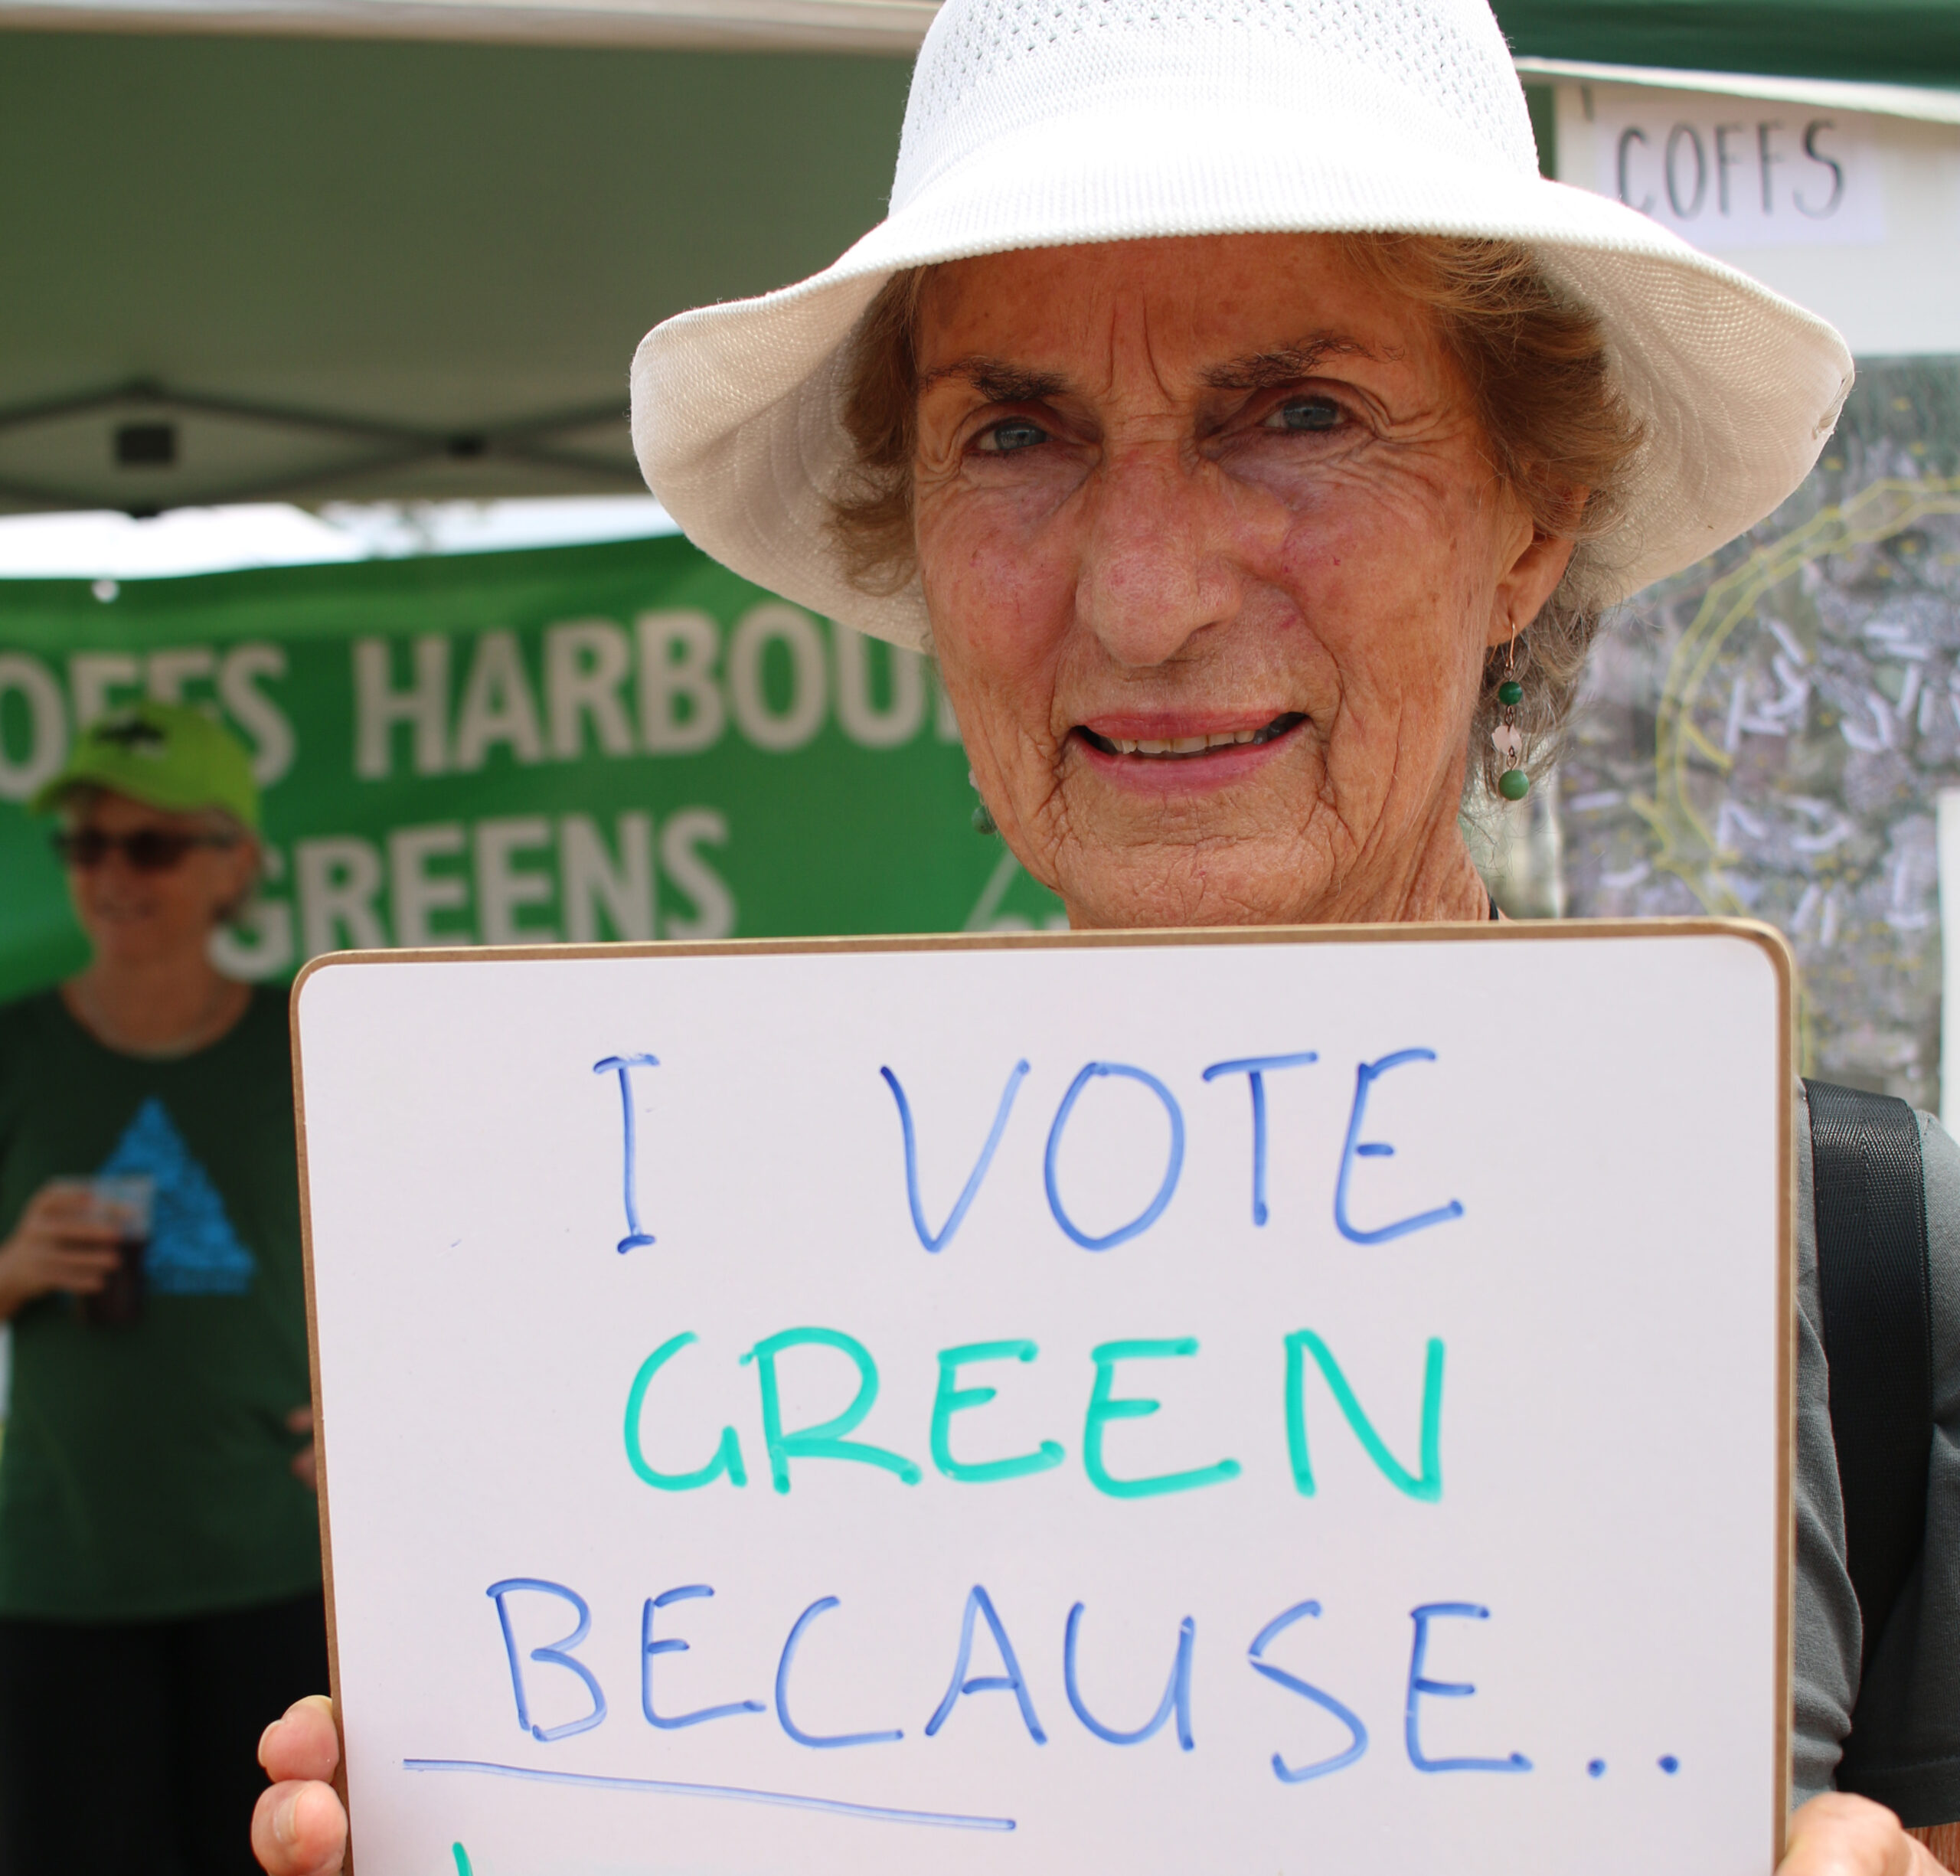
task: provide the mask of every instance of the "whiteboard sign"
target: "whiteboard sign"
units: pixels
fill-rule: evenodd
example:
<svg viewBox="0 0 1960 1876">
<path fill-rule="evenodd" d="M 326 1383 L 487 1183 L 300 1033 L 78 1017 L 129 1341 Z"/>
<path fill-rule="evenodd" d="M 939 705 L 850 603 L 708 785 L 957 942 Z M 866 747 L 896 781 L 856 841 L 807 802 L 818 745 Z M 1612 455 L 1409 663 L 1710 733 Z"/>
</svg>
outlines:
<svg viewBox="0 0 1960 1876">
<path fill-rule="evenodd" d="M 1745 98 L 1628 90 L 1606 93 L 1593 137 L 1597 189 L 1651 217 L 1694 244 L 1712 251 L 1785 246 L 1868 246 L 1883 243 L 1886 228 L 1877 140 L 1868 118 L 1792 103 Z"/>
<path fill-rule="evenodd" d="M 1773 935 L 1710 924 L 715 946 L 328 959 L 302 979 L 296 1015 L 337 1665 L 354 1851 L 361 1876 L 756 1876 L 1460 1871 L 1764 1876 L 1784 1809 L 1786 1697 L 1788 969 Z"/>
</svg>

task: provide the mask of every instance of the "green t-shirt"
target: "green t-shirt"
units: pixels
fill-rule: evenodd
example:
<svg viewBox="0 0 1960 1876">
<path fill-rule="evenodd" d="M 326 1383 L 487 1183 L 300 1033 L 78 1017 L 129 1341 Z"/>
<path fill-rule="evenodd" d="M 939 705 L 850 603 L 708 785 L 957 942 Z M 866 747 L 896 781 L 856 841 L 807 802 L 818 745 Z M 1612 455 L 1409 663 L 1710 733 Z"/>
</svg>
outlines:
<svg viewBox="0 0 1960 1876">
<path fill-rule="evenodd" d="M 11 1234 L 29 1198 L 50 1178 L 107 1172 L 149 1174 L 156 1185 L 141 1319 L 125 1326 L 89 1326 L 65 1293 L 44 1296 L 15 1317 L 11 1404 L 0 1456 L 0 1616 L 87 1621 L 165 1619 L 249 1606 L 305 1593 L 322 1581 L 315 1501 L 289 1469 L 302 1440 L 285 1430 L 285 1417 L 310 1397 L 286 993 L 259 989 L 240 1021 L 210 1047 L 177 1061 L 149 1061 L 111 1052 L 87 1034 L 51 991 L 0 1008 L 0 1237 Z"/>
</svg>

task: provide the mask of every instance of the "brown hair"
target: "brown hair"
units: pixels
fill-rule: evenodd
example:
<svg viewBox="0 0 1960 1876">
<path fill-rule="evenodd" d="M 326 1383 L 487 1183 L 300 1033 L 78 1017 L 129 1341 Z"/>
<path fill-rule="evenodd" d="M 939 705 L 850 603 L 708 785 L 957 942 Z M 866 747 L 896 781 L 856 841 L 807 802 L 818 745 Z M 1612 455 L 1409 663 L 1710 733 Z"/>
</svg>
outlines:
<svg viewBox="0 0 1960 1876">
<path fill-rule="evenodd" d="M 1512 669 L 1503 646 L 1488 655 L 1472 733 L 1472 767 L 1493 789 L 1501 768 L 1488 736 L 1498 720 L 1498 685 L 1514 675 L 1524 689 L 1515 717 L 1530 742 L 1529 768 L 1542 770 L 1556 756 L 1611 583 L 1603 541 L 1619 520 L 1644 438 L 1615 382 L 1599 317 L 1552 283 L 1527 247 L 1511 241 L 1404 234 L 1349 234 L 1336 237 L 1345 258 L 1380 283 L 1429 309 L 1470 391 L 1496 475 L 1525 499 L 1539 533 L 1579 543 L 1566 576 L 1537 618 L 1519 630 Z M 849 578 L 862 590 L 884 596 L 902 589 L 916 571 L 911 508 L 916 407 L 916 319 L 928 268 L 897 274 L 873 301 L 852 338 L 841 417 L 854 446 L 854 464 L 831 502 L 831 529 Z"/>
</svg>

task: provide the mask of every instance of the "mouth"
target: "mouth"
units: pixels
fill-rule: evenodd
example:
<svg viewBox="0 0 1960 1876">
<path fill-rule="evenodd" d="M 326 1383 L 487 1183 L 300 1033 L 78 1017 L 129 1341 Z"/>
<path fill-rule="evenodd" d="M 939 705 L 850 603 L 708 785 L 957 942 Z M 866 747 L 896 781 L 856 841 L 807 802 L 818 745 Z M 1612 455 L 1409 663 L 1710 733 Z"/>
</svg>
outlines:
<svg viewBox="0 0 1960 1876">
<path fill-rule="evenodd" d="M 1101 734 L 1085 725 L 1076 725 L 1074 734 L 1105 756 L 1137 758 L 1154 762 L 1185 762 L 1217 755 L 1219 752 L 1240 747 L 1264 746 L 1284 737 L 1307 721 L 1305 712 L 1283 711 L 1259 727 L 1180 735 L 1133 737 Z"/>
</svg>

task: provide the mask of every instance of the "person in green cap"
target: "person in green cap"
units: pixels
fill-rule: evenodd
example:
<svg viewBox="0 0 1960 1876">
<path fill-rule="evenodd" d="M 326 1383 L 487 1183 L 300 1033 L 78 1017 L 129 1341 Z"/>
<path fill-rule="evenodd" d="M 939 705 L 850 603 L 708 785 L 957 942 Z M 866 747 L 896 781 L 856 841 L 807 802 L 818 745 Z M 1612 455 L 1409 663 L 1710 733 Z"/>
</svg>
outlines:
<svg viewBox="0 0 1960 1876">
<path fill-rule="evenodd" d="M 228 979 L 210 961 L 213 933 L 243 911 L 260 870 L 258 796 L 244 748 L 198 709 L 145 702 L 90 726 L 32 806 L 59 818 L 55 838 L 91 959 L 64 983 L 0 1009 L 0 1310 L 14 1332 L 11 1405 L 0 1453 L 0 1870 L 9 1876 L 211 1875 L 251 1868 L 248 1825 L 263 1780 L 255 1754 L 263 1719 L 326 1678 L 320 1553 L 311 1477 L 309 1388 L 286 992 Z M 103 1767 L 119 1767 L 113 1798 L 98 1790 Z"/>
</svg>

